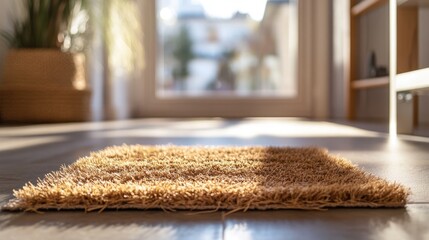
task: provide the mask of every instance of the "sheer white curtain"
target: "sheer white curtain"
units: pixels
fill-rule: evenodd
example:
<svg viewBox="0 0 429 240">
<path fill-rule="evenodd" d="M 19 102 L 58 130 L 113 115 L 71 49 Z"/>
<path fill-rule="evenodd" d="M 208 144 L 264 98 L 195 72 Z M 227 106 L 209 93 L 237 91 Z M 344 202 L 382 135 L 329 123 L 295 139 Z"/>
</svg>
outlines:
<svg viewBox="0 0 429 240">
<path fill-rule="evenodd" d="M 144 65 L 141 19 L 139 4 L 139 0 L 98 0 L 92 2 L 92 18 L 93 40 L 90 48 L 88 52 L 89 74 L 93 91 L 93 96 L 92 107 L 94 120 L 103 120 L 124 119 L 132 117 L 139 103 L 139 94 L 141 87 L 140 81 L 141 79 L 140 74 Z"/>
</svg>

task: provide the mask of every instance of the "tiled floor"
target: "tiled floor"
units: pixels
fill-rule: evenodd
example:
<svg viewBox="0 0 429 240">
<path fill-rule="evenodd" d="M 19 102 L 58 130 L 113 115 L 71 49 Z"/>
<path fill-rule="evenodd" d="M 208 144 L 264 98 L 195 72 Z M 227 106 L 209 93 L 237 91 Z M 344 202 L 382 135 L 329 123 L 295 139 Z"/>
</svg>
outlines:
<svg viewBox="0 0 429 240">
<path fill-rule="evenodd" d="M 182 120 L 152 119 L 123 121 L 117 122 L 46 125 L 13 127 L 0 127 L 0 204 L 4 204 L 11 197 L 12 189 L 21 187 L 26 181 L 35 181 L 47 173 L 86 155 L 90 152 L 115 144 L 135 144 L 222 145 L 324 146 L 334 153 L 346 157 L 366 170 L 387 179 L 399 182 L 411 188 L 413 193 L 406 209 L 332 209 L 325 211 L 253 211 L 225 216 L 223 212 L 200 214 L 185 212 L 166 213 L 161 211 L 109 211 L 101 213 L 63 212 L 49 212 L 42 214 L 0 212 L 0 239 L 207 239 L 415 239 L 429 239 L 429 144 L 429 138 L 403 136 L 398 139 L 389 139 L 386 134 L 354 127 L 350 125 L 294 119 L 270 118 L 272 119 L 247 119 L 239 120 L 205 119 Z"/>
</svg>

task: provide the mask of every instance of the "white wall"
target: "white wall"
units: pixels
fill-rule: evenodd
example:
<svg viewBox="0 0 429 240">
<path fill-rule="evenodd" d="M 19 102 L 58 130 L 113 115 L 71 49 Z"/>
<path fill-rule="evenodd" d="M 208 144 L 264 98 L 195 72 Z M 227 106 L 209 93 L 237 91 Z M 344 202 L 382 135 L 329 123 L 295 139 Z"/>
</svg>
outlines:
<svg viewBox="0 0 429 240">
<path fill-rule="evenodd" d="M 369 78 L 368 73 L 369 69 L 368 65 L 371 51 L 374 51 L 376 55 L 377 65 L 380 66 L 384 66 L 388 68 L 389 62 L 389 13 L 388 4 L 386 4 L 381 7 L 375 9 L 360 17 L 359 18 L 359 72 L 360 78 Z"/>
<path fill-rule="evenodd" d="M 358 57 L 359 69 L 358 73 L 360 79 L 368 78 L 369 64 L 369 60 L 371 51 L 374 51 L 376 55 L 377 65 L 389 68 L 389 11 L 387 3 L 386 5 L 369 12 L 359 18 L 359 38 Z M 388 121 L 388 108 L 389 110 L 388 88 L 385 87 L 369 89 L 358 91 L 356 100 L 357 114 L 358 119 L 375 120 L 379 120 Z"/>
<path fill-rule="evenodd" d="M 349 1 L 339 0 L 331 0 L 331 7 L 332 14 L 331 23 L 331 44 L 332 54 L 330 70 L 331 74 L 330 75 L 330 116 L 333 118 L 345 118 L 347 114 L 346 109 L 346 105 L 345 92 L 348 91 L 344 80 L 348 77 L 347 67 L 349 63 L 349 54 L 347 50 L 350 44 L 348 36 L 350 29 L 348 21 L 343 20 L 349 18 L 348 11 L 350 8 Z"/>
<path fill-rule="evenodd" d="M 420 68 L 424 68 L 429 67 L 429 29 L 427 24 L 429 23 L 429 7 L 425 7 L 427 8 L 423 8 L 419 9 L 419 51 L 420 49 L 419 56 L 419 66 Z"/>
<path fill-rule="evenodd" d="M 425 68 L 429 67 L 429 30 L 428 26 L 429 20 L 429 7 L 419 9 L 419 68 Z M 427 91 L 425 94 L 420 96 L 419 105 L 419 121 L 426 124 L 429 124 L 429 94 Z"/>
</svg>

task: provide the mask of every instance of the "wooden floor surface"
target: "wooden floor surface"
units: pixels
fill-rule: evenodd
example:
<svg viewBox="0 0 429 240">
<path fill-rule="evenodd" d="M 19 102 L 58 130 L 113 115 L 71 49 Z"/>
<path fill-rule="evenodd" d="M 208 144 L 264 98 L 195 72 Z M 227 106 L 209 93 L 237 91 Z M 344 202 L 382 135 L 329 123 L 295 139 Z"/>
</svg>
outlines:
<svg viewBox="0 0 429 240">
<path fill-rule="evenodd" d="M 149 119 L 94 123 L 53 124 L 24 126 L 0 126 L 0 204 L 3 204 L 12 197 L 12 191 L 29 181 L 34 182 L 45 174 L 88 154 L 110 145 L 133 144 L 159 145 L 164 144 L 189 145 L 252 146 L 318 146 L 327 148 L 330 152 L 343 156 L 370 172 L 386 179 L 399 182 L 409 187 L 412 192 L 410 202 L 405 209 L 332 209 L 325 211 L 253 211 L 233 214 L 225 216 L 224 212 L 197 214 L 182 211 L 171 213 L 159 211 L 109 211 L 101 213 L 65 212 L 49 212 L 42 214 L 0 212 L 0 239 L 151 239 L 356 239 L 429 239 L 429 142 L 429 138 L 408 136 L 401 136 L 395 140 L 383 132 L 384 128 L 376 125 L 324 122 L 290 118 L 250 118 L 233 120 L 215 119 Z"/>
</svg>

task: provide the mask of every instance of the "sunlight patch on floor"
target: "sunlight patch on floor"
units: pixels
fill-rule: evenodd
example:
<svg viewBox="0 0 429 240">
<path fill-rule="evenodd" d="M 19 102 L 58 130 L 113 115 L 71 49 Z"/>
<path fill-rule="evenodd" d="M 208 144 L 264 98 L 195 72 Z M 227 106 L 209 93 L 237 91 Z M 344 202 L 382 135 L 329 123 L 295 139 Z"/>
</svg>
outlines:
<svg viewBox="0 0 429 240">
<path fill-rule="evenodd" d="M 101 132 L 94 134 L 98 137 L 189 137 L 225 137 L 252 138 L 261 136 L 284 137 L 380 137 L 379 133 L 333 123 L 324 122 L 300 121 L 258 120 L 249 120 L 223 124 L 218 120 L 195 120 L 184 122 L 173 122 L 157 127 L 140 129 L 122 130 L 114 130 Z"/>
<path fill-rule="evenodd" d="M 65 137 L 57 136 L 49 136 L 45 137 L 37 137 L 23 138 L 25 137 L 17 138 L 0 138 L 1 145 L 0 146 L 0 151 L 14 150 L 24 148 L 39 146 L 40 145 L 53 143 L 58 142 L 65 140 Z"/>
</svg>

